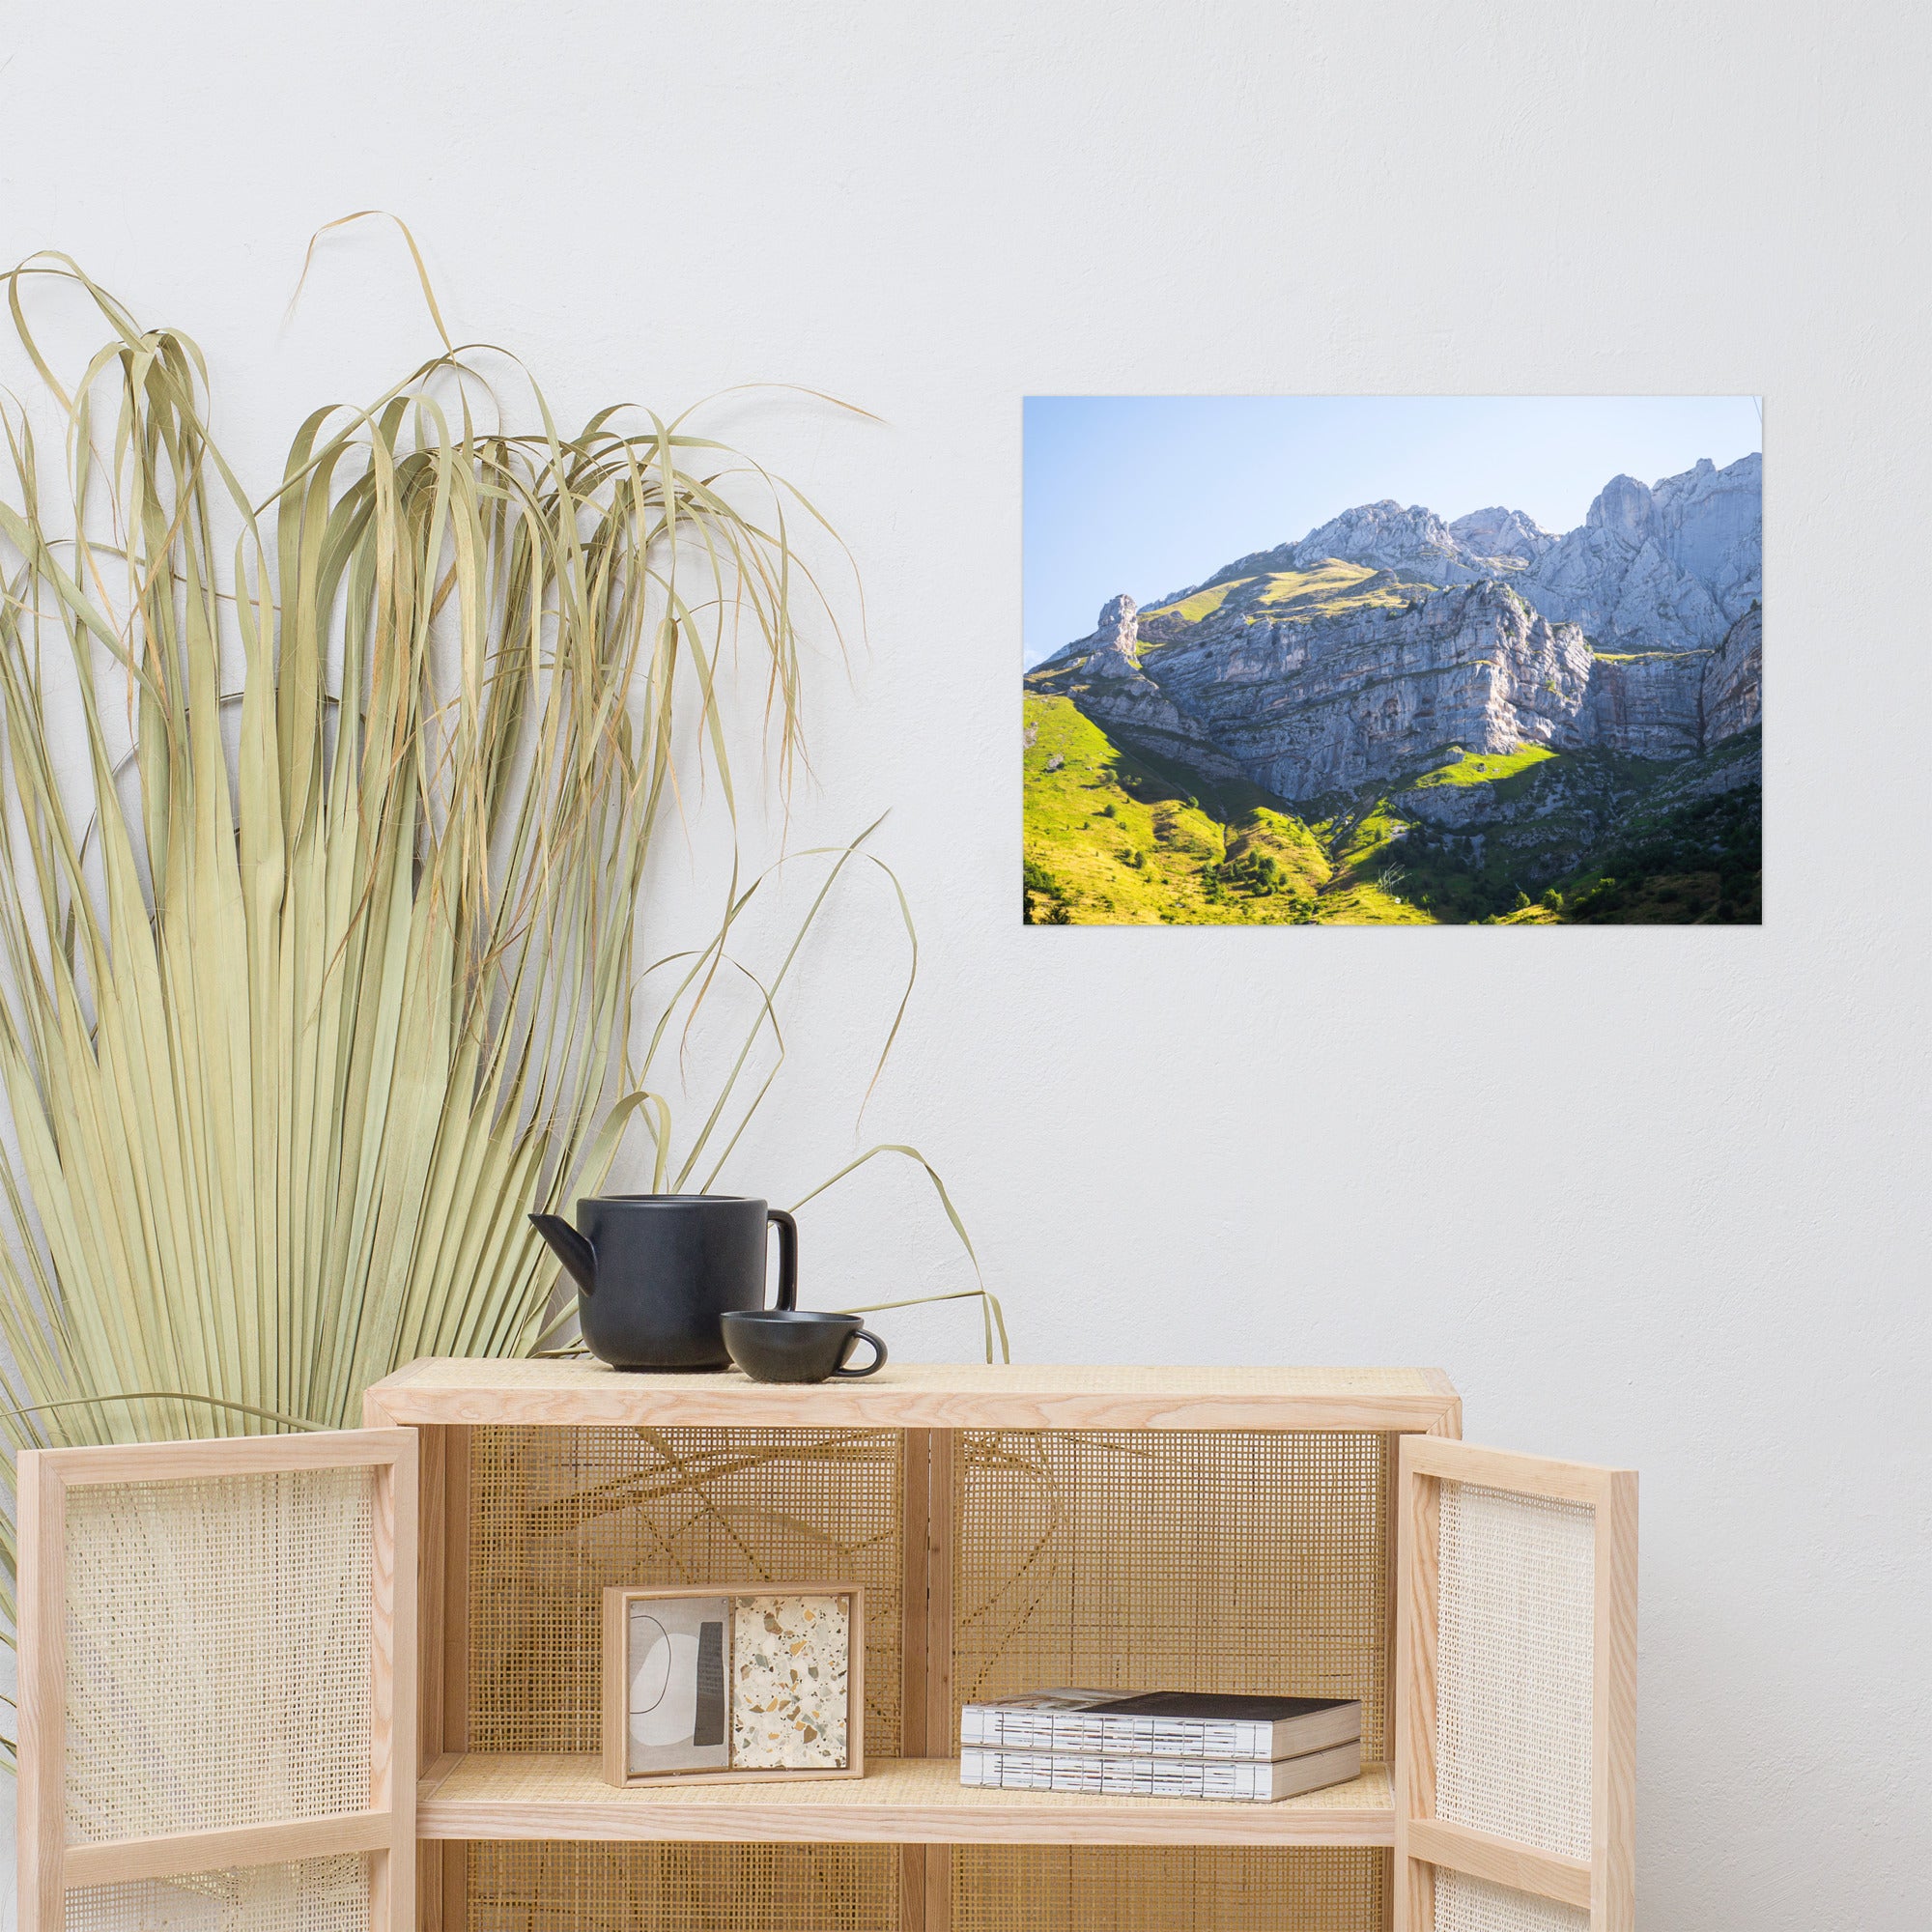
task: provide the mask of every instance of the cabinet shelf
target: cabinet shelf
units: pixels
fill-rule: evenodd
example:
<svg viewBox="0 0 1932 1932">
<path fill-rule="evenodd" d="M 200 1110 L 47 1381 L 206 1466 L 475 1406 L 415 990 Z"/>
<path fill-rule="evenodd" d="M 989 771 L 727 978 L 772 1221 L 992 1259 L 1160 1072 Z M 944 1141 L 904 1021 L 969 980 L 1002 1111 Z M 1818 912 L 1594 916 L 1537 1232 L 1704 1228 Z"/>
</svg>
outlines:
<svg viewBox="0 0 1932 1932">
<path fill-rule="evenodd" d="M 953 1759 L 884 1759 L 869 1767 L 865 1777 L 758 1784 L 696 1782 L 618 1789 L 604 1780 L 594 1756 L 470 1754 L 437 1759 L 418 1785 L 417 1831 L 426 1840 L 554 1839 L 826 1843 L 1321 1846 L 1392 1846 L 1394 1810 L 1387 1767 L 1371 1764 L 1352 1781 L 1267 1804 L 988 1790 L 963 1787 Z"/>
<path fill-rule="evenodd" d="M 1162 1368 L 892 1364 L 875 1377 L 808 1385 L 757 1384 L 737 1372 L 693 1375 L 619 1372 L 592 1359 L 437 1359 L 410 1363 L 369 1390 L 370 1413 L 393 1424 L 461 1427 L 776 1427 L 911 1429 L 1435 1431 L 1454 1435 L 1460 1430 L 1461 1401 L 1442 1371 L 1417 1368 Z"/>
</svg>

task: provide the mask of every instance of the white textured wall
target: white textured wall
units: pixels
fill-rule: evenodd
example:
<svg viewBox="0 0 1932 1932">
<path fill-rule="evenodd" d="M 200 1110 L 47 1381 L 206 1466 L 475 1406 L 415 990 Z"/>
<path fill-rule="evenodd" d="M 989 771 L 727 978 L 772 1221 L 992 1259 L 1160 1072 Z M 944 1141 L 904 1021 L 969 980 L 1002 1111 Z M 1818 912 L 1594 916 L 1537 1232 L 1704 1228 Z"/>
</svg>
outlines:
<svg viewBox="0 0 1932 1932">
<path fill-rule="evenodd" d="M 230 443 L 259 473 L 316 398 L 364 395 L 430 343 L 394 249 L 373 230 L 336 245 L 292 326 L 281 319 L 307 233 L 350 209 L 393 208 L 421 234 L 455 327 L 526 353 L 569 411 L 629 394 L 674 406 L 741 379 L 787 379 L 850 396 L 890 419 L 873 428 L 753 396 L 721 421 L 809 487 L 852 541 L 867 573 L 874 651 L 854 681 L 817 680 L 815 835 L 895 809 L 881 840 L 915 894 L 927 953 L 913 1023 L 867 1131 L 919 1140 L 952 1178 L 1026 1354 L 1037 1359 L 1440 1362 L 1463 1388 L 1472 1438 L 1639 1465 L 1644 1482 L 1641 1891 L 1645 1926 L 1732 1932 L 1922 1926 L 1932 1860 L 1925 1009 L 1928 942 L 1920 752 L 1927 692 L 1926 19 L 1910 9 L 1737 5 L 1078 6 L 343 4 L 282 8 L 99 0 L 14 14 L 0 57 L 0 255 L 54 244 L 212 353 Z M 1019 397 L 1026 391 L 1755 391 L 1766 397 L 1771 659 L 1767 918 L 1763 930 L 1024 930 L 1016 921 Z M 786 1199 L 852 1147 L 849 1062 L 874 1037 L 891 925 L 882 901 L 853 899 L 806 981 L 795 1027 L 824 1046 L 734 1179 Z M 881 1175 L 806 1225 L 816 1299 L 962 1279 L 912 1178 Z M 969 1350 L 971 1322 L 952 1311 L 892 1327 L 910 1351 Z"/>
</svg>

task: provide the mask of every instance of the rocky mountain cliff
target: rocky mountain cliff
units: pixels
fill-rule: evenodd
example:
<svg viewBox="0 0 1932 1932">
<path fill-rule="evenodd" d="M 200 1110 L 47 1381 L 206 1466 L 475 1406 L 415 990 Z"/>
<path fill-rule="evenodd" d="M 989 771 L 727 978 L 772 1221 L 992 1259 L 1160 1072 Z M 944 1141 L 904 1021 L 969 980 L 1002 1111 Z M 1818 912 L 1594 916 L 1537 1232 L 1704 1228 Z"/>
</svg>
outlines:
<svg viewBox="0 0 1932 1932">
<path fill-rule="evenodd" d="M 1428 508 L 1385 499 L 1343 512 L 1300 540 L 1241 557 L 1166 602 L 1179 602 L 1193 592 L 1259 576 L 1311 570 L 1329 558 L 1387 572 L 1413 583 L 1436 587 L 1471 582 L 1522 569 L 1558 541 L 1521 513 L 1497 506 L 1474 512 L 1451 525 Z"/>
<path fill-rule="evenodd" d="M 1559 540 L 1521 512 L 1500 506 L 1492 506 L 1456 519 L 1447 527 L 1465 554 L 1521 565 L 1532 563 Z"/>
<path fill-rule="evenodd" d="M 1583 526 L 1557 538 L 1519 512 L 1495 506 L 1446 523 L 1432 510 L 1386 501 L 1350 509 L 1299 541 L 1242 558 L 1145 613 L 1124 593 L 1106 604 L 1094 633 L 1065 647 L 1027 676 L 1030 691 L 1064 697 L 1123 740 L 1214 780 L 1243 779 L 1293 804 L 1402 780 L 1455 753 L 1511 755 L 1528 746 L 1668 760 L 1697 756 L 1759 721 L 1762 461 L 1754 454 L 1718 470 L 1709 461 L 1651 487 L 1619 475 L 1599 494 Z"/>
<path fill-rule="evenodd" d="M 1708 460 L 1649 489 L 1630 476 L 1615 477 L 1594 500 L 1584 526 L 1561 538 L 1525 572 L 1520 588 L 1551 619 L 1577 622 L 1603 650 L 1714 649 L 1761 593 L 1761 457 L 1752 453 L 1719 470 Z"/>
</svg>

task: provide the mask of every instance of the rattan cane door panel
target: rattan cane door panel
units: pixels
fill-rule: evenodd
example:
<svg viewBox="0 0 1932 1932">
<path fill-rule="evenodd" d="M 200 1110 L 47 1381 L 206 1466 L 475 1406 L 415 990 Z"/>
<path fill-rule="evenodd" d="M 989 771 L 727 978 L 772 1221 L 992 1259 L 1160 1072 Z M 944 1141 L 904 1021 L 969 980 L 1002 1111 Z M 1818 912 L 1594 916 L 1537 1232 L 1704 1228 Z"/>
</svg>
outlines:
<svg viewBox="0 0 1932 1932">
<path fill-rule="evenodd" d="M 1434 1923 L 1439 1932 L 1589 1932 L 1589 1915 L 1587 1910 L 1446 1869 L 1437 1871 L 1435 1881 Z"/>
<path fill-rule="evenodd" d="M 196 1481 L 102 1484 L 71 1491 L 67 1500 L 67 1709 L 66 1814 L 70 1841 L 91 1842 L 328 1816 L 368 1804 L 371 1718 L 370 1573 L 377 1473 L 370 1467 L 262 1472 Z M 237 1560 L 243 1549 L 264 1551 L 265 1561 Z"/>
<path fill-rule="evenodd" d="M 369 1932 L 371 1890 L 367 1858 L 350 1856 L 205 1872 L 77 1889 L 67 1893 L 64 1932 Z"/>
<path fill-rule="evenodd" d="M 21 1932 L 404 1932 L 414 1887 L 416 1434 L 389 1429 L 23 1452 L 19 1462 L 20 1857 Z"/>
<path fill-rule="evenodd" d="M 1585 1860 L 1590 1856 L 1595 1579 L 1593 1508 L 1588 1504 L 1446 1481 L 1439 1486 L 1439 1588 L 1436 1669 L 1436 1817 L 1555 1854 Z"/>
<path fill-rule="evenodd" d="M 1494 1452 L 1438 1438 L 1408 1437 L 1402 1442 L 1399 1573 L 1396 1901 L 1397 1932 L 1633 1932 L 1634 1870 L 1636 1485 L 1634 1473 Z"/>
<path fill-rule="evenodd" d="M 1059 1685 L 1351 1696 L 1363 1702 L 1363 1758 L 1381 1760 L 1388 1750 L 1389 1520 L 1394 1436 L 1365 1432 L 961 1432 L 954 1460 L 953 1731 L 950 1747 L 956 1748 L 958 1703 Z"/>
</svg>

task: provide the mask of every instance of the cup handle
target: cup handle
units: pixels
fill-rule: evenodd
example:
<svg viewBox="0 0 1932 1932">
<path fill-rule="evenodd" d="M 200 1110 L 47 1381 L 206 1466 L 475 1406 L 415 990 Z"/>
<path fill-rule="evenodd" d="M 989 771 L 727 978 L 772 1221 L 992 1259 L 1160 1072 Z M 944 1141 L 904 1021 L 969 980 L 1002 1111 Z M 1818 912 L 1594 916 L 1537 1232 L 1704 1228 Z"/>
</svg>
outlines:
<svg viewBox="0 0 1932 1932">
<path fill-rule="evenodd" d="M 871 1331 L 861 1329 L 849 1339 L 839 1364 L 833 1372 L 834 1376 L 850 1378 L 861 1378 L 876 1373 L 887 1361 L 887 1346 Z M 843 1365 L 860 1342 L 870 1343 L 874 1350 L 874 1358 L 866 1368 L 853 1369 Z"/>
<path fill-rule="evenodd" d="M 780 1284 L 775 1308 L 783 1311 L 796 1310 L 798 1244 L 796 1224 L 791 1214 L 783 1209 L 768 1209 L 768 1223 L 777 1227 L 780 1238 Z"/>
</svg>

